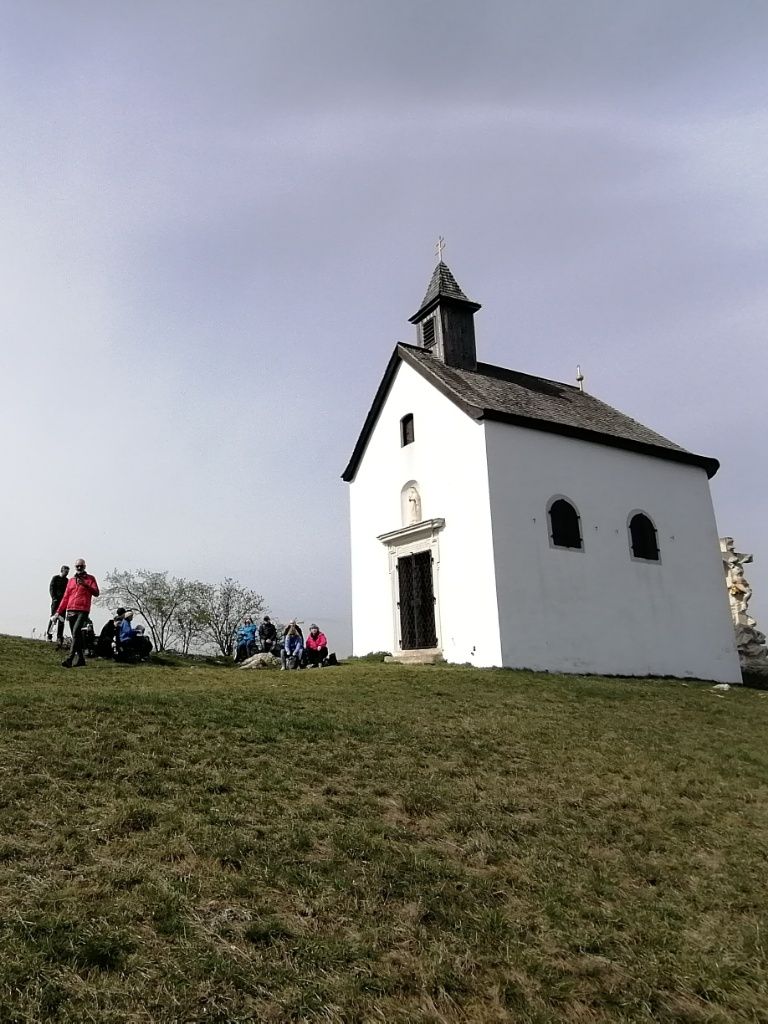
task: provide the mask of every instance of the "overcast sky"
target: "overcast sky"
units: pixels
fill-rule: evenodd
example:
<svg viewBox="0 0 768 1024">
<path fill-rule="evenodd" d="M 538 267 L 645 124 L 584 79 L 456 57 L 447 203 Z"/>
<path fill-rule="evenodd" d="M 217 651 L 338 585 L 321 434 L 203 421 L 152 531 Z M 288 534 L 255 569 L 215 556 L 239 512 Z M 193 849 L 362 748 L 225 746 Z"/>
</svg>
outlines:
<svg viewBox="0 0 768 1024">
<path fill-rule="evenodd" d="M 146 567 L 213 582 L 229 574 L 262 593 L 275 616 L 318 620 L 340 652 L 349 646 L 349 560 L 345 466 L 395 341 L 414 338 L 408 322 L 432 275 L 436 235 L 446 237 L 445 259 L 467 294 L 484 305 L 476 319 L 479 358 L 571 383 L 580 362 L 588 390 L 684 446 L 722 461 L 712 485 L 719 530 L 755 556 L 752 609 L 768 628 L 768 489 L 765 450 L 768 313 L 768 6 L 762 0 L 721 2 L 376 0 L 153 0 L 149 2 L 0 0 L 0 279 L 3 585 L 0 596 L 0 631 L 26 634 L 45 625 L 51 573 L 82 555 L 98 579 L 112 568 Z"/>
</svg>

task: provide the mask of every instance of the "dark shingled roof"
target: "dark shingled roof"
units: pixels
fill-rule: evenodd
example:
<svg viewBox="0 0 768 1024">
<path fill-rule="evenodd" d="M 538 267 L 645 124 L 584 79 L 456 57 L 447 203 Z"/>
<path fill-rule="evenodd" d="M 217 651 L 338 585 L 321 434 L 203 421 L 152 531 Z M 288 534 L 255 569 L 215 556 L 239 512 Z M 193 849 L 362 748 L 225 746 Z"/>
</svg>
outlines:
<svg viewBox="0 0 768 1024">
<path fill-rule="evenodd" d="M 463 292 L 449 268 L 444 262 L 440 261 L 435 268 L 421 307 L 425 306 L 438 297 L 450 297 L 468 301 L 467 297 Z"/>
<path fill-rule="evenodd" d="M 480 305 L 467 297 L 458 284 L 451 270 L 444 262 L 440 261 L 435 268 L 426 293 L 417 313 L 409 321 L 415 323 L 442 299 L 463 303 L 469 306 L 475 311 L 481 309 Z"/>
<path fill-rule="evenodd" d="M 352 480 L 400 362 L 406 362 L 471 417 L 505 422 L 616 447 L 700 467 L 712 478 L 720 466 L 717 460 L 691 453 L 635 420 L 576 387 L 480 362 L 475 371 L 446 365 L 437 356 L 418 347 L 402 344 L 395 348 L 349 463 L 341 477 L 347 481 Z"/>
</svg>

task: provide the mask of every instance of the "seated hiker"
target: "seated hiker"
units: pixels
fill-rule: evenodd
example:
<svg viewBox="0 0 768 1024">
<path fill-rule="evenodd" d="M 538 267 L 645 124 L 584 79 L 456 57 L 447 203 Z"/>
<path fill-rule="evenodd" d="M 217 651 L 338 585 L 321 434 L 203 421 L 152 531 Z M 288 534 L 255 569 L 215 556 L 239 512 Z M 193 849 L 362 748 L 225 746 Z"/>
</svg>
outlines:
<svg viewBox="0 0 768 1024">
<path fill-rule="evenodd" d="M 90 657 L 94 657 L 96 652 L 97 638 L 94 629 L 92 620 L 88 617 L 81 628 L 81 637 L 83 652 Z"/>
<path fill-rule="evenodd" d="M 135 636 L 135 631 L 132 624 L 133 614 L 133 610 L 127 610 L 119 624 L 116 624 L 115 637 L 115 643 L 116 657 L 122 660 L 126 660 L 130 657 L 131 649 L 131 643 Z"/>
<path fill-rule="evenodd" d="M 145 634 L 145 628 L 141 625 L 135 626 L 134 648 L 139 659 L 148 659 L 152 651 L 152 642 Z"/>
<path fill-rule="evenodd" d="M 257 629 L 251 617 L 245 617 L 243 625 L 237 628 L 236 637 L 236 647 L 235 662 L 242 662 L 257 652 Z"/>
<path fill-rule="evenodd" d="M 282 638 L 285 639 L 290 630 L 296 631 L 301 638 L 303 644 L 303 632 L 300 625 L 296 619 L 292 619 L 283 629 Z"/>
<path fill-rule="evenodd" d="M 327 638 L 319 629 L 316 623 L 312 623 L 305 644 L 306 659 L 308 667 L 321 667 L 328 656 Z"/>
<path fill-rule="evenodd" d="M 132 624 L 133 612 L 129 610 L 125 614 L 116 632 L 115 640 L 116 652 L 116 659 L 124 661 L 133 661 L 148 657 L 152 649 L 151 641 L 144 634 L 144 627 L 139 626 L 134 629 Z"/>
<path fill-rule="evenodd" d="M 265 615 L 262 622 L 259 627 L 258 632 L 262 650 L 266 652 L 271 652 L 277 645 L 277 631 L 275 626 L 268 615 Z"/>
<path fill-rule="evenodd" d="M 113 647 L 116 633 L 119 629 L 126 611 L 124 608 L 118 608 L 114 617 L 108 620 L 102 628 L 96 643 L 96 655 L 103 658 L 111 658 L 115 655 Z"/>
<path fill-rule="evenodd" d="M 281 670 L 286 670 L 286 668 L 297 669 L 301 667 L 302 660 L 304 652 L 304 646 L 303 637 L 300 628 L 293 619 L 285 628 L 283 643 L 281 650 Z"/>
</svg>

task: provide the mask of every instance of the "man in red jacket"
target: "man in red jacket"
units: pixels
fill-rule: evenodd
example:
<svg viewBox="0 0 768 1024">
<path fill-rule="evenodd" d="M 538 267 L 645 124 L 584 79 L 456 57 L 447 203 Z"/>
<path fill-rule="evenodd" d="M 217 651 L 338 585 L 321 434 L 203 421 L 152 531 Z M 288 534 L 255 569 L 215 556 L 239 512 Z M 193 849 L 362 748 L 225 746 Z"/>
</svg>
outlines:
<svg viewBox="0 0 768 1024">
<path fill-rule="evenodd" d="M 83 641 L 81 630 L 88 620 L 91 607 L 92 597 L 99 597 L 99 589 L 96 579 L 86 572 L 86 564 L 84 559 L 78 558 L 75 563 L 75 575 L 68 581 L 66 589 L 57 610 L 58 615 L 66 615 L 72 634 L 72 645 L 70 656 L 61 663 L 64 668 L 80 667 L 86 665 L 83 649 Z"/>
</svg>

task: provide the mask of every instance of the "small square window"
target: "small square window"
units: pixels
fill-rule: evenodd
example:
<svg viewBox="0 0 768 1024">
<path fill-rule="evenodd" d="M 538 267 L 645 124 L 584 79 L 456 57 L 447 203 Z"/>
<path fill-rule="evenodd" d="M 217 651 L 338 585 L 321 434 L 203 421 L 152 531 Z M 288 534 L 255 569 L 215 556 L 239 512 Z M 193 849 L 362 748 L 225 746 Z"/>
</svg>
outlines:
<svg viewBox="0 0 768 1024">
<path fill-rule="evenodd" d="M 400 420 L 401 442 L 401 446 L 405 446 L 414 442 L 414 419 L 413 414 L 408 414 Z"/>
</svg>

